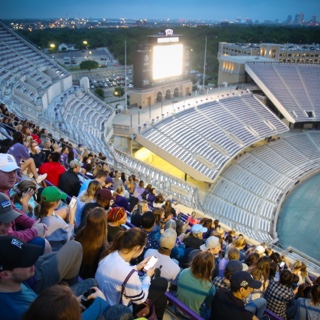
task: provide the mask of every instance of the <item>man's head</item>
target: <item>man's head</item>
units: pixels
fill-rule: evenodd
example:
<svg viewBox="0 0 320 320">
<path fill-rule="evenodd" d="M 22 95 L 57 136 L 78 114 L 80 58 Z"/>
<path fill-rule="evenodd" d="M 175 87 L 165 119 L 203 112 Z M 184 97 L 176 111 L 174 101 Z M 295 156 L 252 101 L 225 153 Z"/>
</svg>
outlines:
<svg viewBox="0 0 320 320">
<path fill-rule="evenodd" d="M 152 211 L 148 211 L 144 213 L 143 214 L 141 217 L 141 225 L 142 229 L 146 230 L 148 231 L 153 229 L 155 222 L 155 216 Z"/>
<path fill-rule="evenodd" d="M 81 168 L 83 164 L 83 163 L 76 159 L 75 159 L 71 161 L 69 167 L 70 165 L 70 167 L 74 172 L 78 173 Z"/>
<path fill-rule="evenodd" d="M 3 193 L 0 193 L 0 236 L 2 235 L 6 235 L 10 226 L 11 226 L 11 222 L 20 216 L 21 214 L 14 210 L 12 208 L 11 202 L 8 196 Z"/>
<path fill-rule="evenodd" d="M 0 283 L 7 280 L 20 284 L 34 275 L 34 265 L 40 256 L 43 252 L 43 248 L 40 246 L 25 243 L 17 238 L 9 236 L 0 237 L 0 245 L 1 249 L 0 254 Z"/>
<path fill-rule="evenodd" d="M 102 188 L 103 189 L 100 189 L 96 192 L 95 197 L 96 201 L 105 208 L 108 208 L 110 203 L 110 200 L 114 200 L 114 198 L 111 193 L 110 190 Z"/>
<path fill-rule="evenodd" d="M 204 227 L 200 224 L 194 224 L 191 229 L 192 234 L 197 237 L 202 238 L 202 235 L 205 231 L 206 233 L 208 229 Z"/>
<path fill-rule="evenodd" d="M 260 288 L 262 284 L 260 281 L 254 280 L 251 274 L 245 271 L 237 271 L 232 275 L 230 280 L 231 284 L 231 290 L 237 297 L 242 299 L 245 298 L 249 297 L 249 296 L 253 290 L 254 289 L 258 289 Z"/>
<path fill-rule="evenodd" d="M 98 170 L 95 176 L 97 177 L 95 179 L 100 182 L 102 187 L 104 187 L 106 183 L 107 176 L 107 172 L 106 172 L 103 170 Z"/>
<path fill-rule="evenodd" d="M 7 190 L 12 189 L 17 179 L 16 174 L 16 170 L 21 168 L 17 165 L 15 159 L 12 155 L 6 154 L 0 154 L 0 190 Z"/>
<path fill-rule="evenodd" d="M 177 235 L 176 231 L 171 228 L 168 228 L 161 234 L 159 247 L 163 250 L 167 251 L 169 253 L 174 248 L 176 243 Z"/>
<path fill-rule="evenodd" d="M 292 274 L 290 270 L 286 269 L 280 272 L 280 277 L 279 281 L 282 285 L 290 287 L 292 282 Z"/>
<path fill-rule="evenodd" d="M 203 251 L 208 251 L 213 254 L 216 255 L 221 251 L 221 244 L 219 238 L 218 238 L 214 236 L 210 236 L 206 241 L 205 244 L 201 245 L 200 248 Z"/>
<path fill-rule="evenodd" d="M 248 266 L 246 264 L 242 263 L 238 260 L 230 260 L 227 264 L 224 271 L 224 277 L 229 280 L 234 273 L 238 271 L 246 271 L 248 270 Z"/>
<path fill-rule="evenodd" d="M 60 160 L 60 153 L 58 152 L 52 152 L 51 154 L 50 152 L 49 159 L 53 162 L 59 162 Z"/>
</svg>

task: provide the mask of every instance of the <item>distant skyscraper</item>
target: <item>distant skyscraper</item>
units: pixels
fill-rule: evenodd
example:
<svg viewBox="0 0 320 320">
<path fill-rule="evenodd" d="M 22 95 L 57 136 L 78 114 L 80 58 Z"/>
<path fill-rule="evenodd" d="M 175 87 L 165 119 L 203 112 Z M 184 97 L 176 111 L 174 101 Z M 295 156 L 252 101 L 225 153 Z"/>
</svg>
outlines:
<svg viewBox="0 0 320 320">
<path fill-rule="evenodd" d="M 285 20 L 285 24 L 292 24 L 292 15 L 288 15 L 287 19 Z"/>
<path fill-rule="evenodd" d="M 311 20 L 312 23 L 317 23 L 318 22 L 318 18 L 317 15 L 312 15 Z"/>
<path fill-rule="evenodd" d="M 304 21 L 304 13 L 301 12 L 301 13 L 295 15 L 295 24 L 297 24 L 302 25 Z"/>
</svg>

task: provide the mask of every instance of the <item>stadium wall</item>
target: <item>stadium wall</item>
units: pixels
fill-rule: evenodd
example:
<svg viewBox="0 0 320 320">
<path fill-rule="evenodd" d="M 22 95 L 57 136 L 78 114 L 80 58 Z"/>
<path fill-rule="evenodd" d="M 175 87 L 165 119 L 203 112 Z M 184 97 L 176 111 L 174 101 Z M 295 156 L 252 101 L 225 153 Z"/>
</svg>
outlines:
<svg viewBox="0 0 320 320">
<path fill-rule="evenodd" d="M 256 76 L 254 72 L 253 73 L 251 69 L 246 63 L 245 65 L 245 69 L 246 71 L 257 85 L 259 86 L 272 102 L 281 113 L 287 120 L 287 121 L 291 123 L 295 123 L 295 120 L 290 114 L 282 105 L 276 98 L 273 94 L 263 83 L 258 76 Z"/>
<path fill-rule="evenodd" d="M 52 101 L 53 99 L 72 87 L 72 77 L 70 74 L 69 76 L 51 85 L 42 97 L 42 105 L 44 110 L 46 110 L 48 106 Z"/>
<path fill-rule="evenodd" d="M 181 161 L 174 156 L 164 150 L 153 143 L 151 142 L 140 134 L 136 132 L 135 131 L 136 138 L 135 136 L 135 141 L 137 142 L 162 158 L 189 175 L 195 179 L 200 181 L 204 181 L 209 183 L 213 183 L 213 180 L 202 174 L 182 161 Z"/>
</svg>

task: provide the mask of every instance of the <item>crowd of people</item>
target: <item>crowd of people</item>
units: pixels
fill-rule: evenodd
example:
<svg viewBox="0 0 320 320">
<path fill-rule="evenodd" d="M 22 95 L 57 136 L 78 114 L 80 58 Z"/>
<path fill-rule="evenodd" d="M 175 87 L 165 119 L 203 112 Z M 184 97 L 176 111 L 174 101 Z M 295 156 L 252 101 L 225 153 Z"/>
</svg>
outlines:
<svg viewBox="0 0 320 320">
<path fill-rule="evenodd" d="M 166 292 L 173 294 L 189 308 L 204 319 L 267 319 L 266 308 L 283 319 L 320 319 L 320 278 L 311 281 L 304 262 L 298 260 L 292 265 L 283 257 L 269 248 L 263 243 L 257 246 L 250 246 L 243 235 L 222 228 L 218 220 L 205 217 L 199 219 L 195 211 L 185 219 L 176 202 L 159 193 L 156 188 L 133 175 L 129 177 L 106 164 L 104 155 L 90 153 L 81 144 L 75 147 L 63 139 L 56 141 L 46 130 L 26 121 L 21 120 L 1 105 L 2 122 L 8 138 L 1 141 L 0 166 L 0 299 L 1 319 L 131 319 L 138 318 L 147 305 L 150 313 L 143 316 L 150 319 L 162 319 L 168 304 Z M 176 309 L 177 318 L 188 318 L 184 311 Z M 80 298 L 94 302 L 88 306 Z M 154 259 L 155 265 L 149 265 Z"/>
</svg>

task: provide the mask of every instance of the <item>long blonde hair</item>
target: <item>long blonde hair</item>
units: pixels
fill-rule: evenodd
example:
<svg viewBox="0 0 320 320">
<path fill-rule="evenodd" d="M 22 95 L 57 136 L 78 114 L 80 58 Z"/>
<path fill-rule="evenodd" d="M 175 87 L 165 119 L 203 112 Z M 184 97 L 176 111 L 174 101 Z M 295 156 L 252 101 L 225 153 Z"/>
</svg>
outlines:
<svg viewBox="0 0 320 320">
<path fill-rule="evenodd" d="M 121 185 L 117 187 L 113 194 L 113 196 L 121 195 L 124 191 L 124 187 Z"/>
<path fill-rule="evenodd" d="M 93 200 L 95 195 L 97 191 L 101 189 L 102 187 L 99 181 L 95 180 L 94 180 L 89 183 L 87 191 L 82 195 L 80 199 L 82 202 L 89 203 Z"/>
</svg>

